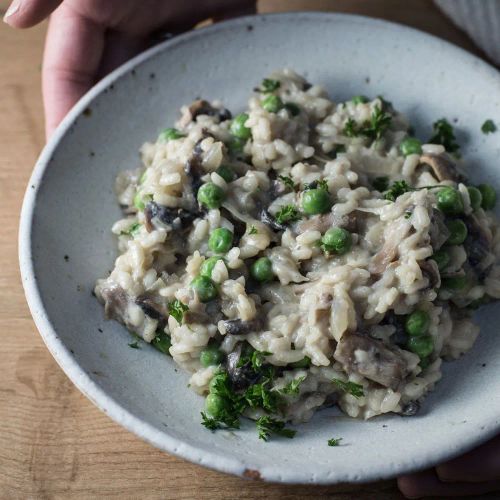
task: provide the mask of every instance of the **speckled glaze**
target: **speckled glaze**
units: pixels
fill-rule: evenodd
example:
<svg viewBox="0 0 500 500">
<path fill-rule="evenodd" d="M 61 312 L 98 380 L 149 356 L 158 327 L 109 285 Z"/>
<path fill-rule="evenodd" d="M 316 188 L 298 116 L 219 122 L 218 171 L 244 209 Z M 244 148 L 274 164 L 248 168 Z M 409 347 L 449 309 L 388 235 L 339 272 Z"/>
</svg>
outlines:
<svg viewBox="0 0 500 500">
<path fill-rule="evenodd" d="M 221 98 L 235 112 L 243 107 L 246 94 L 272 69 L 288 66 L 325 85 L 333 98 L 344 99 L 357 94 L 384 95 L 411 117 L 419 134 L 427 138 L 433 120 L 445 116 L 455 121 L 473 180 L 491 182 L 498 187 L 499 134 L 481 135 L 480 127 L 485 118 L 500 119 L 500 73 L 473 56 L 441 40 L 401 26 L 365 18 L 334 14 L 302 13 L 243 18 L 182 35 L 155 48 L 124 65 L 92 89 L 68 115 L 42 153 L 29 184 L 23 206 L 19 239 L 22 277 L 31 312 L 49 350 L 77 387 L 110 417 L 154 446 L 199 464 L 225 472 L 272 481 L 311 483 L 361 482 L 383 478 L 432 465 L 475 446 L 500 430 L 500 341 L 498 332 L 499 310 L 496 304 L 481 312 L 482 333 L 475 347 L 465 358 L 445 367 L 444 377 L 416 417 L 385 416 L 362 423 L 327 410 L 319 412 L 310 423 L 298 426 L 295 440 L 279 438 L 266 443 L 259 441 L 253 425 L 245 422 L 241 431 L 211 433 L 199 424 L 203 400 L 186 388 L 188 376 L 175 368 L 172 360 L 144 344 L 140 350 L 129 349 L 130 335 L 117 323 L 104 321 L 103 310 L 91 293 L 95 280 L 111 268 L 116 249 L 109 229 L 120 214 L 112 190 L 116 172 L 139 164 L 138 148 L 175 120 L 180 105 L 200 96 L 210 99 Z M 343 437 L 342 447 L 327 447 L 328 438 Z"/>
</svg>

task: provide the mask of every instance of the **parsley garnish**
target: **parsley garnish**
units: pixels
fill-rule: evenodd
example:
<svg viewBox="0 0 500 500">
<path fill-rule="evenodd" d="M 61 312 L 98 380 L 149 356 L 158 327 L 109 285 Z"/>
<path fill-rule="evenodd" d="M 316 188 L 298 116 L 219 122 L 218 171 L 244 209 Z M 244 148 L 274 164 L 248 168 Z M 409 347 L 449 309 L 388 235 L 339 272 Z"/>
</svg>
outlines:
<svg viewBox="0 0 500 500">
<path fill-rule="evenodd" d="M 182 323 L 185 312 L 189 310 L 188 306 L 180 301 L 181 300 L 176 299 L 168 304 L 168 309 L 169 315 L 173 317 L 180 324 Z"/>
<path fill-rule="evenodd" d="M 280 175 L 278 177 L 289 189 L 294 190 L 295 190 L 297 186 L 296 185 L 293 181 L 293 180 L 290 176 L 286 176 Z"/>
<path fill-rule="evenodd" d="M 306 376 L 302 376 L 292 380 L 287 385 L 277 391 L 281 394 L 295 395 L 299 394 L 299 388 L 302 382 L 305 380 Z"/>
<path fill-rule="evenodd" d="M 454 134 L 453 126 L 444 118 L 436 121 L 433 125 L 434 135 L 430 138 L 428 142 L 434 144 L 440 144 L 444 146 L 446 150 L 451 153 L 459 151 L 459 145 L 455 142 L 456 138 Z"/>
<path fill-rule="evenodd" d="M 244 399 L 250 408 L 262 408 L 271 413 L 277 412 L 279 399 L 275 391 L 273 392 L 269 389 L 270 379 L 266 379 L 261 383 L 251 385 L 244 394 Z"/>
<path fill-rule="evenodd" d="M 137 341 L 135 341 L 133 342 L 128 344 L 129 347 L 135 349 L 140 349 L 140 348 Z"/>
<path fill-rule="evenodd" d="M 349 118 L 346 122 L 342 133 L 348 137 L 355 137 L 359 135 L 361 135 L 360 134 L 357 123 L 351 118 Z"/>
<path fill-rule="evenodd" d="M 256 227 L 254 226 L 256 225 L 252 225 L 249 230 L 248 233 L 249 235 L 258 234 L 258 231 Z"/>
<path fill-rule="evenodd" d="M 298 221 L 301 217 L 298 210 L 296 206 L 290 204 L 282 206 L 275 216 L 275 219 L 278 224 L 282 224 L 288 222 Z"/>
<path fill-rule="evenodd" d="M 256 421 L 256 425 L 259 433 L 259 438 L 265 440 L 263 441 L 268 441 L 269 437 L 273 433 L 277 435 L 282 436 L 289 438 L 293 438 L 297 432 L 294 430 L 285 428 L 285 422 L 274 419 L 268 416 L 263 416 Z"/>
<path fill-rule="evenodd" d="M 384 197 L 385 199 L 393 202 L 401 195 L 407 192 L 415 190 L 409 186 L 403 179 L 402 181 L 395 181 L 390 188 L 385 194 Z"/>
<path fill-rule="evenodd" d="M 251 358 L 251 360 L 250 360 L 252 368 L 256 371 L 258 371 L 262 366 L 264 361 L 264 357 L 272 355 L 272 353 L 265 351 L 260 351 L 256 350 L 252 353 Z"/>
<path fill-rule="evenodd" d="M 261 85 L 260 92 L 265 93 L 269 93 L 273 92 L 278 89 L 281 85 L 281 83 L 279 80 L 269 79 L 267 78 L 263 80 Z"/>
<path fill-rule="evenodd" d="M 344 438 L 332 438 L 328 440 L 328 446 L 333 447 L 339 446 L 340 445 L 340 441 Z"/>
<path fill-rule="evenodd" d="M 377 177 L 373 180 L 372 184 L 373 188 L 380 192 L 386 191 L 388 189 L 389 185 L 389 178 L 386 176 L 380 176 L 382 177 Z"/>
<path fill-rule="evenodd" d="M 128 229 L 124 231 L 121 231 L 120 235 L 135 235 L 138 231 L 140 229 L 141 225 L 140 223 L 133 223 Z"/>
<path fill-rule="evenodd" d="M 363 124 L 359 125 L 350 117 L 346 122 L 343 131 L 344 135 L 350 137 L 354 137 L 362 135 L 373 140 L 378 140 L 387 129 L 391 123 L 392 117 L 389 113 L 385 113 L 379 106 L 375 106 L 373 110 L 369 121 L 364 122 Z"/>
<path fill-rule="evenodd" d="M 481 131 L 485 134 L 487 134 L 495 132 L 497 129 L 497 128 L 494 122 L 490 119 L 489 119 L 485 121 L 481 127 Z"/>
<path fill-rule="evenodd" d="M 336 385 L 343 391 L 350 394 L 356 398 L 363 397 L 364 393 L 363 386 L 352 382 L 345 382 L 339 379 L 332 379 L 332 382 Z"/>
<path fill-rule="evenodd" d="M 154 339 L 150 342 L 154 347 L 165 354 L 170 355 L 169 350 L 171 346 L 171 340 L 170 336 L 163 331 L 158 330 Z"/>
</svg>

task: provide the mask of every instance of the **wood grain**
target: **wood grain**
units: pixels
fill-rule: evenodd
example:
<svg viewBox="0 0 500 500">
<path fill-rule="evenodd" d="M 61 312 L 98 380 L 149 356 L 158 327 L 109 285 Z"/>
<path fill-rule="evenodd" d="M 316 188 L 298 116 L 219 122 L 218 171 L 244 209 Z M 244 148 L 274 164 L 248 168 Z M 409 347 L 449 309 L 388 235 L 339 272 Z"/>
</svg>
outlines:
<svg viewBox="0 0 500 500">
<path fill-rule="evenodd" d="M 16 32 L 0 22 L 0 228 L 0 334 L 0 495 L 1 499 L 32 498 L 104 498 L 241 499 L 274 498 L 286 499 L 319 498 L 368 500 L 401 498 L 394 481 L 358 486 L 351 485 L 326 487 L 274 485 L 240 479 L 204 469 L 163 453 L 146 444 L 111 421 L 80 394 L 59 368 L 44 346 L 31 319 L 21 286 L 17 261 L 17 239 L 18 221 L 23 193 L 33 165 L 44 143 L 43 118 L 40 90 L 40 64 L 45 24 L 24 32 Z M 465 48 L 478 53 L 467 37 L 460 32 L 427 0 L 373 0 L 369 1 L 353 0 L 269 0 L 260 2 L 261 11 L 320 9 L 359 13 L 406 23 L 450 40 Z M 0 11 L 4 11 L 9 2 L 0 0 Z"/>
</svg>

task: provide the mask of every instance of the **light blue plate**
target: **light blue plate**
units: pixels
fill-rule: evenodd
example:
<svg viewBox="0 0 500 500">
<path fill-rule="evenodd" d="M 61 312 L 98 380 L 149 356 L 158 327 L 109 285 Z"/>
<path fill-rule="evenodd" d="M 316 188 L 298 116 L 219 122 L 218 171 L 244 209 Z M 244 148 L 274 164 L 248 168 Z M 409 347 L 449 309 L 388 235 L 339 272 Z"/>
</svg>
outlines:
<svg viewBox="0 0 500 500">
<path fill-rule="evenodd" d="M 62 368 L 83 393 L 114 420 L 157 447 L 194 462 L 221 471 L 273 481 L 323 483 L 376 480 L 432 465 L 477 445 L 500 430 L 500 343 L 498 306 L 491 306 L 481 313 L 482 332 L 475 348 L 463 359 L 445 367 L 444 378 L 424 404 L 421 414 L 410 419 L 392 415 L 362 423 L 345 417 L 333 418 L 331 411 L 320 411 L 310 423 L 299 426 L 295 440 L 279 438 L 266 443 L 258 440 L 253 424 L 245 423 L 241 431 L 211 433 L 199 424 L 203 400 L 186 388 L 188 377 L 168 358 L 146 345 L 139 350 L 129 349 L 130 335 L 116 322 L 104 322 L 102 308 L 91 294 L 96 278 L 104 276 L 111 267 L 117 250 L 109 229 L 120 214 L 112 189 L 117 172 L 139 165 L 138 148 L 177 118 L 180 105 L 199 96 L 222 99 L 232 111 L 242 109 L 252 88 L 272 70 L 288 66 L 327 87 L 333 99 L 345 99 L 357 94 L 383 95 L 409 116 L 422 138 L 430 135 L 430 123 L 444 116 L 455 122 L 473 181 L 488 181 L 499 187 L 500 132 L 486 137 L 479 130 L 486 117 L 500 121 L 500 77 L 497 71 L 475 57 L 443 41 L 411 29 L 371 19 L 335 14 L 304 13 L 243 18 L 182 35 L 130 61 L 97 85 L 71 111 L 40 156 L 27 190 L 22 211 L 20 234 L 20 259 L 23 281 L 31 312 L 46 344 Z M 343 437 L 342 447 L 327 447 L 328 438 Z"/>
</svg>

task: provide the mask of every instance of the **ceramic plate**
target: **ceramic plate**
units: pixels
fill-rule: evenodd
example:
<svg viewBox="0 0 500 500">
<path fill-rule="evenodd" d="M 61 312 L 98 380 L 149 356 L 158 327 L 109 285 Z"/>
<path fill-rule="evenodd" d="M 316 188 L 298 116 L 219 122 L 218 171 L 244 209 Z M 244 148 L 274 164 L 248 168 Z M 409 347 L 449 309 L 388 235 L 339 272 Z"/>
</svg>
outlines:
<svg viewBox="0 0 500 500">
<path fill-rule="evenodd" d="M 258 439 L 253 425 L 245 422 L 241 431 L 209 433 L 199 422 L 203 399 L 186 388 L 188 376 L 176 368 L 172 360 L 146 345 L 139 350 L 129 348 L 130 336 L 118 323 L 104 321 L 102 307 L 91 294 L 95 280 L 111 269 L 116 249 L 110 229 L 120 213 L 113 194 L 114 177 L 121 170 L 139 165 L 138 148 L 176 120 L 180 103 L 189 103 L 198 96 L 222 99 L 234 112 L 243 109 L 248 92 L 275 68 L 290 67 L 326 87 L 333 99 L 346 99 L 355 94 L 383 95 L 409 116 L 423 138 L 430 134 L 430 123 L 444 116 L 454 121 L 474 181 L 487 181 L 499 187 L 500 134 L 485 136 L 479 130 L 485 118 L 500 118 L 500 78 L 498 72 L 473 56 L 441 40 L 402 26 L 365 18 L 334 14 L 304 13 L 244 18 L 187 33 L 150 50 L 115 71 L 87 94 L 67 116 L 39 158 L 25 196 L 20 227 L 20 259 L 24 286 L 33 317 L 51 353 L 76 386 L 111 418 L 155 446 L 196 463 L 225 472 L 272 481 L 323 483 L 374 480 L 432 465 L 475 446 L 500 430 L 500 343 L 498 306 L 489 306 L 479 315 L 482 331 L 474 349 L 461 360 L 445 366 L 443 379 L 415 417 L 385 416 L 364 422 L 337 415 L 332 409 L 319 412 L 309 423 L 298 426 L 295 440 L 277 439 L 264 443 Z M 343 437 L 342 446 L 334 448 L 326 446 L 330 437 Z"/>
</svg>

